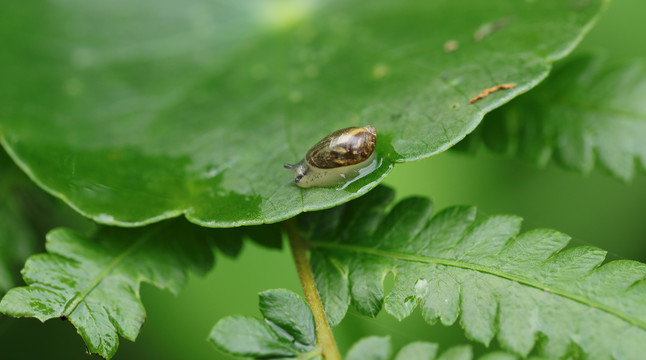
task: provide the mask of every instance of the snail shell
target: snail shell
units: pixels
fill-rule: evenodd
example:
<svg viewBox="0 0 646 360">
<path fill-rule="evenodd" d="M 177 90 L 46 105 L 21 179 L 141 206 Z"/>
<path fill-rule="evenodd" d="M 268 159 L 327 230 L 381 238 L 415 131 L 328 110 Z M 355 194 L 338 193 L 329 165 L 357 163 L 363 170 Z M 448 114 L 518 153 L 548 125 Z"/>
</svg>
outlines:
<svg viewBox="0 0 646 360">
<path fill-rule="evenodd" d="M 295 183 L 301 188 L 328 186 L 335 185 L 346 180 L 354 175 L 358 174 L 358 170 L 370 164 L 376 144 L 376 129 L 370 125 L 363 127 L 351 127 L 335 131 L 314 145 L 300 162 L 296 164 L 284 164 L 285 168 L 292 170 Z"/>
</svg>

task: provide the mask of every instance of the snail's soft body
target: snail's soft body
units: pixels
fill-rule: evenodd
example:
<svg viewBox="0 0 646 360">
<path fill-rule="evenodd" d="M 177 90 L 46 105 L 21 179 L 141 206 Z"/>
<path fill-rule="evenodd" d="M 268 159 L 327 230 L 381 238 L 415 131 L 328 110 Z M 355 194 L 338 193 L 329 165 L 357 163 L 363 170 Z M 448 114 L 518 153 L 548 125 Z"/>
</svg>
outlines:
<svg viewBox="0 0 646 360">
<path fill-rule="evenodd" d="M 285 164 L 285 167 L 292 170 L 295 183 L 302 188 L 331 186 L 341 183 L 359 174 L 359 170 L 369 165 L 373 162 L 376 143 L 376 129 L 370 125 L 363 127 L 353 127 L 337 130 L 320 141 L 310 149 L 302 160 L 295 165 Z"/>
</svg>

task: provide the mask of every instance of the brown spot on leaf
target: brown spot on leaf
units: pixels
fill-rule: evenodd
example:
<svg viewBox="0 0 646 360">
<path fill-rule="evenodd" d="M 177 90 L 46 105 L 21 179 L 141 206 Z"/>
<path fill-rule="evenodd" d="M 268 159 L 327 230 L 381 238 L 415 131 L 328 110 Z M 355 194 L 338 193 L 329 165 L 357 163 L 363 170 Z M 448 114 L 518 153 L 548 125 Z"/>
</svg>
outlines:
<svg viewBox="0 0 646 360">
<path fill-rule="evenodd" d="M 510 89 L 515 87 L 517 85 L 514 83 L 506 83 L 508 84 L 503 84 L 488 88 L 484 90 L 479 94 L 469 100 L 469 104 L 472 104 L 477 101 L 485 97 L 494 92 L 498 91 L 502 89 Z"/>
</svg>

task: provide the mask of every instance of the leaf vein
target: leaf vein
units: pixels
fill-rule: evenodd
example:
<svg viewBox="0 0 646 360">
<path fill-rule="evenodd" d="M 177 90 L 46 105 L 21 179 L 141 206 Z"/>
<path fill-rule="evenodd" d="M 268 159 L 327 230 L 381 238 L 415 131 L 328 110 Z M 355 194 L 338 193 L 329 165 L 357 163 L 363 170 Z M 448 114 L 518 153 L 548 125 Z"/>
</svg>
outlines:
<svg viewBox="0 0 646 360">
<path fill-rule="evenodd" d="M 601 303 L 587 299 L 582 296 L 560 289 L 556 289 L 545 286 L 534 280 L 520 276 L 503 272 L 494 268 L 469 262 L 407 254 L 358 246 L 316 241 L 310 241 L 311 248 L 329 248 L 339 250 L 343 250 L 400 260 L 425 263 L 434 264 L 476 271 L 508 280 L 512 281 L 547 292 L 582 304 L 599 310 L 623 320 L 630 324 L 646 330 L 646 323 L 642 321 L 635 319 L 624 313 L 613 309 Z"/>
<path fill-rule="evenodd" d="M 164 227 L 162 226 L 158 227 L 158 228 L 143 235 L 135 242 L 127 248 L 118 256 L 113 259 L 107 267 L 96 276 L 94 278 L 89 285 L 84 288 L 65 308 L 62 315 L 69 317 L 71 313 L 75 311 L 79 304 L 86 299 L 93 290 L 112 272 L 126 259 L 131 255 L 156 234 Z"/>
</svg>

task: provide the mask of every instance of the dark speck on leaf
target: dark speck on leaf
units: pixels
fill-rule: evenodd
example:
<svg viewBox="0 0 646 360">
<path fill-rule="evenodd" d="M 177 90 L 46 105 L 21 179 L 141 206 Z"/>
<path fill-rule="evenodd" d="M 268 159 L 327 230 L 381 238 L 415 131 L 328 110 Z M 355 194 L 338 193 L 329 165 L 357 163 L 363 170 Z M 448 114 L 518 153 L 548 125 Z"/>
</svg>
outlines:
<svg viewBox="0 0 646 360">
<path fill-rule="evenodd" d="M 579 11 L 583 10 L 589 6 L 590 5 L 590 1 L 588 0 L 579 0 L 581 1 L 574 2 L 569 4 L 570 9 L 577 11 Z"/>
</svg>

